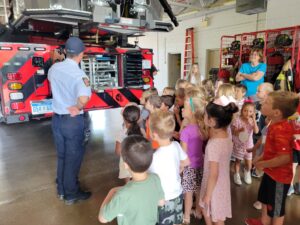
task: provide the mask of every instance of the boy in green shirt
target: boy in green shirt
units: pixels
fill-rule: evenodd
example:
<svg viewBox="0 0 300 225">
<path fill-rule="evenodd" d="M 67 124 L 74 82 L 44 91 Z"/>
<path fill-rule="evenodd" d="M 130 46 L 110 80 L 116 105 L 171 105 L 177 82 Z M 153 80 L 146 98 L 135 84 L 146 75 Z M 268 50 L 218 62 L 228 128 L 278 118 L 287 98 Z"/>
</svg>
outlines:
<svg viewBox="0 0 300 225">
<path fill-rule="evenodd" d="M 106 223 L 111 221 L 117 217 L 118 225 L 156 225 L 158 218 L 158 206 L 164 206 L 164 193 L 162 189 L 159 177 L 154 174 L 148 174 L 147 171 L 152 162 L 153 154 L 153 150 L 149 141 L 142 136 L 132 135 L 126 138 L 122 143 L 121 155 L 125 163 L 125 167 L 132 173 L 132 181 L 128 182 L 125 186 L 111 189 L 100 207 L 99 220 L 102 223 Z"/>
</svg>

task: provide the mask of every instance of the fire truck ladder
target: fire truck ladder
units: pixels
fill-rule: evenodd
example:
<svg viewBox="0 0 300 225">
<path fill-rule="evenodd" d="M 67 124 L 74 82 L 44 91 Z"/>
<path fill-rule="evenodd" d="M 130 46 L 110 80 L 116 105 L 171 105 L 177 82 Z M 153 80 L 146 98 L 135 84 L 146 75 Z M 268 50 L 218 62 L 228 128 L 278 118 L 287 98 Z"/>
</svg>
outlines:
<svg viewBox="0 0 300 225">
<path fill-rule="evenodd" d="M 189 28 L 187 29 L 186 30 L 185 43 L 184 60 L 184 77 L 185 79 L 191 69 L 191 67 L 193 64 L 195 59 L 194 50 L 194 28 Z"/>
</svg>

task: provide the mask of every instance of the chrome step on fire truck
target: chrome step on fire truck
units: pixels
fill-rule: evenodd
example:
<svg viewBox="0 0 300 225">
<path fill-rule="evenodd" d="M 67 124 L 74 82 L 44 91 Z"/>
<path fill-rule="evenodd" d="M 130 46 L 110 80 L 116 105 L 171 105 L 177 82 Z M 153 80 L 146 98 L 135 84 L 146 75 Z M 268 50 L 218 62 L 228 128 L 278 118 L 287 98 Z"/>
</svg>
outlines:
<svg viewBox="0 0 300 225">
<path fill-rule="evenodd" d="M 6 11 L 6 25 L 0 25 L 0 120 L 8 124 L 28 121 L 32 119 L 38 119 L 52 116 L 52 108 L 51 89 L 47 77 L 48 71 L 52 64 L 65 59 L 63 45 L 69 36 L 74 35 L 83 39 L 86 45 L 85 55 L 80 65 L 90 79 L 93 92 L 91 99 L 84 111 L 121 107 L 132 101 L 138 102 L 144 89 L 153 86 L 153 78 L 151 74 L 151 68 L 153 64 L 153 53 L 151 49 L 144 49 L 128 43 L 128 38 L 138 36 L 147 31 L 159 31 L 167 32 L 173 30 L 173 25 L 168 22 L 162 22 L 162 13 L 167 12 L 176 27 L 178 24 L 166 0 L 133 0 L 129 1 L 115 0 L 43 0 L 39 1 L 21 0 L 4 0 Z"/>
</svg>

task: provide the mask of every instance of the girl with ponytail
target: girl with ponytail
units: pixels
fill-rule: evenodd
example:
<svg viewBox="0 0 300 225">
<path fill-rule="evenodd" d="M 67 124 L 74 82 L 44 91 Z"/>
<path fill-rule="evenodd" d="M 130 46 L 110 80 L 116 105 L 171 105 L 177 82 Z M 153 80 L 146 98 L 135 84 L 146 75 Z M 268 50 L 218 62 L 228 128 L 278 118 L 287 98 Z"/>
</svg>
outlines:
<svg viewBox="0 0 300 225">
<path fill-rule="evenodd" d="M 232 217 L 231 204 L 230 181 L 230 159 L 232 152 L 233 146 L 231 137 L 228 133 L 228 127 L 232 120 L 234 113 L 238 112 L 238 108 L 234 103 L 229 101 L 224 95 L 223 97 L 209 103 L 206 107 L 205 118 L 204 117 L 205 124 L 210 128 L 210 138 L 205 149 L 204 170 L 200 193 L 200 202 L 199 202 L 206 224 L 224 225 L 226 219 Z"/>
<path fill-rule="evenodd" d="M 121 156 L 121 144 L 124 139 L 128 136 L 133 135 L 138 135 L 143 136 L 141 130 L 140 125 L 139 127 L 138 123 L 140 116 L 140 110 L 138 106 L 131 103 L 124 108 L 122 113 L 123 119 L 123 128 L 119 135 L 117 137 L 116 142 L 115 151 L 118 156 L 120 156 L 119 169 L 119 179 L 124 179 L 126 183 L 130 180 L 131 176 L 129 172 L 125 167 L 124 162 Z"/>
<path fill-rule="evenodd" d="M 185 124 L 184 128 L 181 130 L 180 137 L 181 145 L 183 149 L 187 154 L 191 163 L 191 164 L 183 169 L 183 173 L 182 184 L 183 188 L 185 205 L 184 216 L 184 223 L 189 225 L 190 221 L 190 214 L 192 213 L 193 197 L 195 194 L 196 198 L 196 202 L 199 202 L 200 187 L 203 173 L 203 162 L 204 158 L 203 153 L 203 147 L 206 140 L 207 140 L 208 134 L 206 127 L 204 123 L 204 115 L 206 103 L 205 100 L 205 91 L 201 89 L 187 89 L 185 98 L 184 102 L 184 106 L 182 114 L 184 118 Z M 201 218 L 201 210 L 198 204 L 196 204 L 196 209 L 193 213 L 196 218 Z"/>
</svg>

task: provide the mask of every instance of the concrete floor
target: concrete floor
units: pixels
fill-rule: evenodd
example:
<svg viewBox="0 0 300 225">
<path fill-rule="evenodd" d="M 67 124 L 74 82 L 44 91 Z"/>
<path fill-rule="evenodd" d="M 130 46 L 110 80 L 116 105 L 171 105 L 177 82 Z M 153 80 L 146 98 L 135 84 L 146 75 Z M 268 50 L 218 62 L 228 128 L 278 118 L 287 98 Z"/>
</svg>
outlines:
<svg viewBox="0 0 300 225">
<path fill-rule="evenodd" d="M 117 178 L 118 170 L 118 159 L 114 153 L 114 139 L 116 131 L 120 126 L 120 110 L 105 110 L 91 113 L 92 121 L 92 135 L 91 140 L 88 145 L 83 165 L 81 171 L 80 178 L 82 185 L 93 192 L 92 198 L 87 201 L 71 206 L 67 206 L 56 198 L 56 187 L 55 183 L 56 163 L 56 155 L 52 139 L 50 120 L 40 121 L 33 121 L 29 123 L 13 125 L 8 125 L 0 124 L 0 225 L 22 225 L 26 224 L 35 225 L 98 225 L 97 216 L 100 205 L 108 190 L 113 187 L 122 184 Z M 251 207 L 255 199 L 259 183 L 256 179 L 252 185 L 239 187 L 232 185 L 232 189 L 233 219 L 227 221 L 226 224 L 235 225 L 242 225 L 245 217 L 249 216 L 254 217 L 258 216 L 259 212 Z M 300 196 L 291 196 L 287 202 L 287 213 L 285 225 L 300 225 Z M 192 224 L 204 224 L 203 221 L 192 220 Z M 117 224 L 115 221 L 110 224 Z"/>
</svg>

